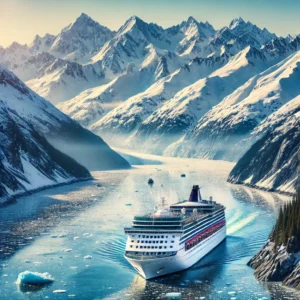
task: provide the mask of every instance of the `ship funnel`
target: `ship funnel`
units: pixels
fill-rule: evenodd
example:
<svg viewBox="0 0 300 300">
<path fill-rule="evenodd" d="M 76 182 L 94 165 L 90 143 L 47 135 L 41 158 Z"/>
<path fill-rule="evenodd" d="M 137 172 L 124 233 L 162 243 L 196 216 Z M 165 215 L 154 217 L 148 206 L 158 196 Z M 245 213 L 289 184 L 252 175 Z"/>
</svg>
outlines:
<svg viewBox="0 0 300 300">
<path fill-rule="evenodd" d="M 200 192 L 200 188 L 199 185 L 193 185 L 193 186 L 190 196 L 189 201 L 192 202 L 200 202 L 202 200 Z"/>
</svg>

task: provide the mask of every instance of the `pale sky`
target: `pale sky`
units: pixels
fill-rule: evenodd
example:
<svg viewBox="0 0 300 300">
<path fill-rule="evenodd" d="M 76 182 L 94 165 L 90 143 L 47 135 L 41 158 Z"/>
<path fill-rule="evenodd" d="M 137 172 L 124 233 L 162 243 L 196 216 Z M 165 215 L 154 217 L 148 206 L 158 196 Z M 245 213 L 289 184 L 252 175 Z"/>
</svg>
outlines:
<svg viewBox="0 0 300 300">
<path fill-rule="evenodd" d="M 191 16 L 200 21 L 208 21 L 217 29 L 229 24 L 230 20 L 236 17 L 241 17 L 254 23 L 260 27 L 265 27 L 270 31 L 280 35 L 285 36 L 289 33 L 293 35 L 300 33 L 300 0 L 0 0 L 0 45 L 5 47 L 15 41 L 22 44 L 31 42 L 36 34 L 43 36 L 45 33 L 58 34 L 62 28 L 74 21 L 83 11 L 101 24 L 116 30 L 132 15 L 136 15 L 148 22 L 154 22 L 164 27 L 168 27 L 177 24 Z"/>
</svg>

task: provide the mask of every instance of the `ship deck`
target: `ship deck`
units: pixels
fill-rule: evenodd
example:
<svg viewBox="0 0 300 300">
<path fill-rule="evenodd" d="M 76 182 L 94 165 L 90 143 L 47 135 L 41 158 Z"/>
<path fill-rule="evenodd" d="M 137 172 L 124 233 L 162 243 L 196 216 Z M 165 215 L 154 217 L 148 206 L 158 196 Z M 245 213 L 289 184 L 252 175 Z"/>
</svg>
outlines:
<svg viewBox="0 0 300 300">
<path fill-rule="evenodd" d="M 174 213 L 173 212 L 171 216 L 167 216 L 161 217 L 162 216 L 157 216 L 151 213 L 150 213 L 143 216 L 138 216 L 134 217 L 134 221 L 138 221 L 159 222 L 181 222 L 182 226 L 195 221 L 198 220 L 204 216 L 208 215 L 208 213 L 198 213 L 185 215 Z"/>
</svg>

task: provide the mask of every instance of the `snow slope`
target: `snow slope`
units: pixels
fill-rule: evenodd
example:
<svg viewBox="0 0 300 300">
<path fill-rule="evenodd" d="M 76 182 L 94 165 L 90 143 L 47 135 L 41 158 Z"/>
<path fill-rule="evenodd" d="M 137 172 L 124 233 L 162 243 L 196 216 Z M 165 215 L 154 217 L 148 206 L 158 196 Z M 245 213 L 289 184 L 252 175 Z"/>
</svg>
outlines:
<svg viewBox="0 0 300 300">
<path fill-rule="evenodd" d="M 63 29 L 54 39 L 49 52 L 57 57 L 76 62 L 80 63 L 84 63 L 88 62 L 93 55 L 104 45 L 106 41 L 110 40 L 114 36 L 114 32 L 107 28 L 101 25 L 97 22 L 92 19 L 86 14 L 82 13 L 75 21 Z"/>
<path fill-rule="evenodd" d="M 35 129 L 33 125 L 20 116 L 14 108 L 8 106 L 6 101 L 3 101 L 3 92 L 0 96 L 0 205 L 7 201 L 11 196 L 33 190 L 81 179 L 91 178 L 89 171 L 78 163 L 73 159 L 51 146 L 47 140 Z M 1 70 L 0 77 L 0 87 L 10 78 Z"/>
<path fill-rule="evenodd" d="M 234 183 L 245 184 L 263 189 L 272 190 L 290 193 L 295 193 L 298 177 L 300 138 L 300 95 L 284 105 L 277 111 L 273 113 L 260 124 L 253 132 L 249 138 L 250 142 L 256 141 L 252 146 L 237 163 L 228 177 L 228 181 Z"/>
<path fill-rule="evenodd" d="M 48 52 L 54 41 L 56 37 L 53 35 L 47 33 L 42 37 L 38 35 L 36 35 L 34 39 L 30 45 L 29 46 L 30 49 L 33 54 L 38 54 L 44 52 Z"/>
<path fill-rule="evenodd" d="M 192 16 L 178 25 L 165 29 L 154 23 L 147 23 L 135 16 L 129 18 L 117 32 L 112 31 L 96 22 L 85 14 L 81 14 L 74 22 L 67 26 L 56 36 L 46 34 L 43 38 L 37 35 L 29 46 L 16 43 L 5 49 L 0 49 L 0 65 L 8 68 L 15 73 L 36 92 L 43 97 L 55 104 L 78 96 L 82 102 L 85 95 L 78 95 L 82 92 L 95 87 L 95 91 L 87 91 L 87 93 L 99 94 L 95 98 L 100 99 L 112 96 L 112 102 L 119 102 L 115 98 L 127 99 L 144 91 L 153 83 L 183 67 L 193 59 L 228 56 L 235 54 L 250 45 L 257 48 L 277 37 L 265 29 L 261 29 L 249 22 L 238 19 L 233 20 L 230 25 L 219 30 L 215 30 L 208 22 L 198 22 Z M 66 110 L 70 115 L 75 115 L 86 124 L 90 123 L 91 115 L 99 116 L 99 104 L 95 103 L 88 105 L 83 101 L 84 113 L 74 112 L 70 104 Z M 124 94 L 117 88 L 111 93 L 100 86 L 108 84 L 119 76 L 123 78 L 125 84 L 130 87 L 129 92 Z M 138 81 L 132 82 L 133 77 L 126 78 L 128 68 L 135 70 L 137 78 L 143 77 L 142 82 Z M 155 65 L 162 71 L 156 70 L 154 75 L 149 74 L 149 81 L 143 72 L 148 73 L 149 69 L 156 69 Z M 285 43 L 290 43 L 292 39 L 284 39 Z M 104 113 L 109 111 L 103 108 Z M 188 80 L 188 84 L 194 83 Z"/>
<path fill-rule="evenodd" d="M 20 117 L 16 112 L 11 110 L 0 100 L 0 116 L 1 114 L 0 138 L 0 205 L 7 200 L 10 196 L 45 187 L 73 181 L 77 179 L 91 178 L 87 169 L 79 164 L 73 159 L 59 151 L 49 144 L 46 139 L 39 134 L 33 127 L 33 126 Z"/>
<path fill-rule="evenodd" d="M 158 154 L 162 154 L 169 145 L 182 137 L 200 119 L 226 96 L 233 92 L 251 77 L 266 69 L 283 58 L 282 54 L 274 51 L 273 55 L 267 58 L 268 52 L 254 48 L 249 46 L 231 58 L 227 55 L 220 57 L 211 57 L 207 59 L 195 59 L 189 64 L 157 82 L 144 92 L 130 98 L 124 103 L 111 111 L 90 127 L 95 132 L 102 135 L 112 143 L 121 142 L 126 139 L 126 147 L 137 147 L 141 150 Z M 194 83 L 195 79 L 203 77 Z M 193 84 L 188 85 L 189 81 Z"/>
<path fill-rule="evenodd" d="M 165 57 L 160 56 L 138 70 L 130 69 L 125 73 L 119 76 L 108 84 L 95 88 L 87 90 L 70 100 L 59 104 L 58 108 L 76 120 L 82 125 L 87 127 L 92 125 L 101 119 L 101 117 L 120 104 L 129 98 L 134 97 L 137 105 L 141 105 L 143 101 L 151 96 L 162 99 L 166 99 L 173 96 L 179 90 L 189 84 L 193 83 L 198 79 L 204 77 L 223 65 L 229 60 L 229 56 L 225 54 L 220 57 L 211 57 L 202 59 L 196 58 L 189 63 L 169 74 L 168 67 L 168 61 Z"/>
<path fill-rule="evenodd" d="M 36 92 L 58 106 L 64 112 L 86 127 L 119 146 L 132 146 L 136 145 L 146 151 L 171 155 L 198 156 L 204 157 L 234 159 L 238 157 L 234 151 L 229 156 L 229 149 L 247 135 L 257 124 L 287 101 L 288 98 L 254 120 L 242 123 L 241 130 L 237 129 L 233 135 L 228 132 L 233 117 L 231 112 L 239 114 L 236 110 L 240 104 L 224 100 L 234 94 L 243 93 L 243 89 L 252 90 L 245 82 L 300 49 L 300 36 L 283 38 L 240 18 L 233 19 L 228 26 L 216 30 L 207 22 L 199 22 L 191 17 L 177 25 L 165 29 L 155 23 L 148 23 L 135 16 L 128 19 L 116 33 L 94 21 L 83 13 L 71 24 L 66 27 L 55 37 L 48 34 L 43 37 L 36 36 L 33 42 L 28 46 L 15 43 L 7 48 L 0 48 L 0 64 L 8 66 Z M 212 119 L 206 125 L 206 118 Z M 271 85 L 265 89 L 272 90 Z M 283 89 L 288 93 L 288 87 Z M 257 90 L 264 90 L 257 86 Z"/>
<path fill-rule="evenodd" d="M 90 169 L 103 169 L 128 168 L 129 164 L 124 159 L 111 149 L 102 139 L 83 128 L 77 123 L 64 114 L 49 102 L 39 96 L 31 90 L 19 79 L 12 73 L 4 69 L 0 69 L 0 99 L 8 109 L 15 112 L 25 121 L 32 125 L 39 134 L 44 135 L 51 144 L 59 150 L 70 156 L 81 164 Z"/>
<path fill-rule="evenodd" d="M 223 98 L 231 93 L 248 79 L 259 72 L 267 68 L 272 62 L 266 59 L 262 52 L 252 47 L 248 47 L 230 59 L 228 63 L 224 66 L 218 69 L 207 77 L 199 80 L 193 84 L 186 87 L 181 90 L 148 117 L 141 125 L 136 132 L 130 139 L 128 144 L 133 145 L 137 144 L 146 151 L 162 154 L 164 150 L 170 143 L 174 142 L 184 135 L 187 130 L 191 127 L 214 106 L 218 104 Z"/>
<path fill-rule="evenodd" d="M 221 159 L 236 160 L 244 153 L 241 148 L 235 146 L 240 140 L 247 137 L 255 127 L 259 125 L 262 121 L 285 104 L 300 94 L 300 51 L 299 51 L 263 72 L 253 77 L 235 91 L 207 113 L 185 137 L 184 139 L 172 145 L 166 150 L 165 154 L 170 154 L 182 156 L 203 157 L 215 159 Z"/>
<path fill-rule="evenodd" d="M 95 68 L 91 65 L 83 65 L 58 58 L 59 59 L 52 60 L 51 63 L 44 67 L 42 72 L 40 72 L 39 77 L 26 81 L 26 84 L 36 92 L 36 93 L 45 98 L 54 104 L 67 100 L 75 96 L 84 90 L 105 83 L 105 79 L 103 73 L 99 72 L 96 72 Z"/>
</svg>

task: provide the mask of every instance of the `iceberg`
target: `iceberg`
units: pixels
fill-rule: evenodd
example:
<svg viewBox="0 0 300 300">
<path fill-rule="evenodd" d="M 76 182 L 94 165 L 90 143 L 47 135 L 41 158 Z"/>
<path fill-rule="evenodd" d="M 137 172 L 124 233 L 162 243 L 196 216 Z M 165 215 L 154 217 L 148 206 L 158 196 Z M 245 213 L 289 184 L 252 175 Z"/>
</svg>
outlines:
<svg viewBox="0 0 300 300">
<path fill-rule="evenodd" d="M 40 285 L 52 283 L 54 280 L 54 278 L 48 273 L 47 272 L 43 273 L 33 272 L 26 270 L 26 271 L 19 273 L 17 280 L 17 284 L 22 285 Z"/>
<path fill-rule="evenodd" d="M 62 293 L 66 293 L 66 290 L 58 289 L 60 290 L 54 290 L 53 293 L 57 294 Z"/>
</svg>

